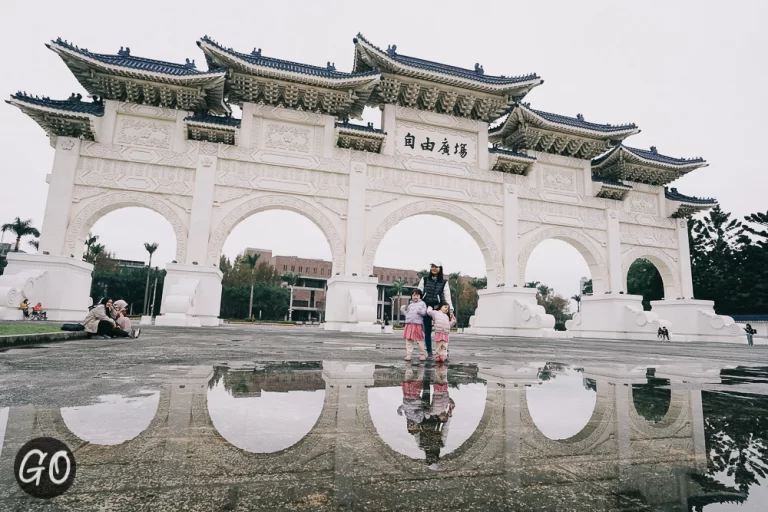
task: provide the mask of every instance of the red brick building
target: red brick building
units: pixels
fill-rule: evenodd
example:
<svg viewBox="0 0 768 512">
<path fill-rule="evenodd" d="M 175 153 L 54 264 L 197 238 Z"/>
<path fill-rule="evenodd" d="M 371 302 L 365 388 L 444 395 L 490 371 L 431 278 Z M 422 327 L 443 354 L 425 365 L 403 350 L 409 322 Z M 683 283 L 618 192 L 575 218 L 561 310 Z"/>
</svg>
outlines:
<svg viewBox="0 0 768 512">
<path fill-rule="evenodd" d="M 252 248 L 247 248 L 243 254 L 260 254 L 260 261 L 268 262 L 280 275 L 289 272 L 300 275 L 299 285 L 294 288 L 293 313 L 293 320 L 304 321 L 312 320 L 316 321 L 321 320 L 325 304 L 325 295 L 327 288 L 327 281 L 331 276 L 332 262 L 318 259 L 299 258 L 294 256 L 273 255 L 271 250 Z M 379 278 L 377 315 L 379 319 L 391 318 L 392 313 L 391 302 L 385 290 L 397 279 L 403 280 L 410 286 L 415 287 L 418 283 L 419 279 L 417 271 L 379 267 L 374 267 L 374 275 Z M 406 297 L 400 303 L 405 303 Z"/>
</svg>

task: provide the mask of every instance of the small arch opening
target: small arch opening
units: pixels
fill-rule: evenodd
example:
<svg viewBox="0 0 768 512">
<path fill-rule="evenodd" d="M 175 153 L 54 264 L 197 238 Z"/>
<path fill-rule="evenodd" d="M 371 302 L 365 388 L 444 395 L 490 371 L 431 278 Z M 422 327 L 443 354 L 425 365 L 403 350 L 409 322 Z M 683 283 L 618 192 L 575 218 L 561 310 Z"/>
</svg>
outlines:
<svg viewBox="0 0 768 512">
<path fill-rule="evenodd" d="M 628 294 L 643 296 L 643 308 L 647 311 L 651 310 L 651 301 L 660 300 L 665 297 L 665 286 L 661 275 L 655 264 L 650 260 L 643 258 L 638 258 L 630 265 L 627 276 L 627 290 Z"/>
<path fill-rule="evenodd" d="M 572 438 L 581 432 L 588 424 L 595 410 L 597 399 L 595 382 L 585 378 L 582 370 L 564 364 L 548 362 L 539 371 L 540 386 L 527 388 L 526 393 L 527 406 L 534 424 L 544 436 L 552 440 L 562 440 Z"/>
</svg>

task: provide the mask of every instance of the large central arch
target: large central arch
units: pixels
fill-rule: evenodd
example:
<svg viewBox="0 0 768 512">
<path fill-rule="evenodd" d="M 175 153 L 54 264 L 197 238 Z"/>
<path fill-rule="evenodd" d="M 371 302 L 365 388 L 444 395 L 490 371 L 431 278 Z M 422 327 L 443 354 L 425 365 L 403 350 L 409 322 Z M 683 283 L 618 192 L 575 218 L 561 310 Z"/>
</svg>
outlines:
<svg viewBox="0 0 768 512">
<path fill-rule="evenodd" d="M 608 270 L 602 252 L 584 235 L 576 230 L 563 227 L 546 228 L 537 233 L 526 244 L 520 252 L 518 260 L 519 284 L 524 283 L 527 264 L 533 250 L 544 240 L 553 239 L 564 241 L 576 248 L 581 253 L 589 268 L 593 283 L 593 293 L 597 295 L 607 291 L 608 279 Z"/>
<path fill-rule="evenodd" d="M 246 218 L 263 211 L 278 209 L 292 211 L 306 217 L 319 227 L 328 241 L 331 249 L 333 261 L 333 275 L 339 273 L 343 274 L 345 261 L 345 248 L 343 240 L 331 221 L 323 213 L 310 203 L 295 197 L 280 195 L 270 195 L 251 199 L 237 206 L 222 219 L 213 231 L 209 239 L 208 250 L 208 265 L 214 265 L 218 264 L 224 242 L 236 225 Z"/>
<path fill-rule="evenodd" d="M 451 220 L 467 231 L 477 243 L 483 255 L 485 261 L 489 288 L 499 284 L 503 276 L 503 267 L 501 253 L 491 234 L 469 211 L 453 204 L 442 201 L 418 201 L 401 208 L 388 216 L 378 227 L 366 244 L 363 256 L 364 268 L 364 276 L 373 274 L 374 259 L 380 243 L 389 230 L 404 219 L 417 215 L 437 215 Z"/>
</svg>

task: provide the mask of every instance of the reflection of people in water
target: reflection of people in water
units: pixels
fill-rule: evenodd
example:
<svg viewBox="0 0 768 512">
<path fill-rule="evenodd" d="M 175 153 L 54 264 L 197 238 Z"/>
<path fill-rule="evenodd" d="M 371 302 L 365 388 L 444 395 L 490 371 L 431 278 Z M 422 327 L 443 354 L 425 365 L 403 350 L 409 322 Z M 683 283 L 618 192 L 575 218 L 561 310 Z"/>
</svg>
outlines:
<svg viewBox="0 0 768 512">
<path fill-rule="evenodd" d="M 405 415 L 406 419 L 408 432 L 414 435 L 418 434 L 419 428 L 419 424 L 423 421 L 424 415 L 424 410 L 421 397 L 422 381 L 424 377 L 425 369 L 423 365 L 420 365 L 415 380 L 414 377 L 414 370 L 410 367 L 406 369 L 404 380 L 402 383 L 403 403 L 397 410 L 399 416 Z"/>
<path fill-rule="evenodd" d="M 440 450 L 444 447 L 450 421 L 455 405 L 448 392 L 448 371 L 446 365 L 438 364 L 435 368 L 426 371 L 421 365 L 415 380 L 411 369 L 406 370 L 405 378 L 402 385 L 403 393 L 403 405 L 398 408 L 398 414 L 406 416 L 408 432 L 414 436 L 419 448 L 425 452 L 427 465 L 434 470 L 438 469 L 439 463 Z"/>
</svg>

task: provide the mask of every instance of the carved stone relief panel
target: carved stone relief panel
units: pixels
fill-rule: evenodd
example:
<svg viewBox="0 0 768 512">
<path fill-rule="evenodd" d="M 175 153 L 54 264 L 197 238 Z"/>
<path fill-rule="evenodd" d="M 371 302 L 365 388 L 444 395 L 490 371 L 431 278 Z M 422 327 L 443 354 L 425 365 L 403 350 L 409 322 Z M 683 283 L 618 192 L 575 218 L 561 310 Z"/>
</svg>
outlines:
<svg viewBox="0 0 768 512">
<path fill-rule="evenodd" d="M 216 184 L 231 187 L 276 191 L 304 195 L 314 195 L 346 199 L 348 192 L 348 175 L 330 173 L 326 172 L 237 161 L 220 159 L 217 166 L 216 179 Z"/>
<path fill-rule="evenodd" d="M 318 197 L 314 198 L 317 203 L 323 206 L 337 215 L 342 219 L 347 219 L 348 203 L 346 200 Z"/>
<path fill-rule="evenodd" d="M 398 106 L 396 109 L 396 118 L 421 123 L 439 126 L 472 132 L 478 132 L 480 129 L 480 123 L 474 120 L 441 114 L 437 113 Z"/>
<path fill-rule="evenodd" d="M 539 177 L 539 185 L 541 188 L 565 192 L 577 193 L 577 171 L 568 168 L 549 166 L 537 166 L 536 172 Z"/>
<path fill-rule="evenodd" d="M 283 123 L 268 121 L 264 125 L 263 144 L 263 148 L 274 149 L 281 151 L 293 152 L 309 154 L 312 152 L 313 138 L 313 128 L 291 123 Z"/>
<path fill-rule="evenodd" d="M 541 227 L 541 223 L 537 222 L 524 221 L 520 220 L 522 221 L 518 221 L 518 236 L 520 237 L 532 231 Z"/>
<path fill-rule="evenodd" d="M 322 115 L 311 112 L 291 109 L 282 106 L 260 105 L 254 105 L 254 116 L 303 124 L 308 125 L 324 125 L 326 117 Z"/>
<path fill-rule="evenodd" d="M 192 195 L 194 188 L 194 181 L 195 171 L 190 169 L 115 160 L 81 157 L 78 162 L 75 184 L 97 187 L 179 195 Z"/>
<path fill-rule="evenodd" d="M 167 149 L 140 147 L 116 144 L 102 144 L 90 141 L 81 141 L 80 156 L 86 156 L 119 160 L 124 160 L 141 163 L 154 164 L 190 168 L 195 168 L 198 155 L 198 142 L 192 141 L 186 141 L 184 152 L 177 152 Z"/>
<path fill-rule="evenodd" d="M 104 188 L 81 186 L 76 186 L 74 190 L 73 195 L 72 202 L 76 203 L 88 198 L 104 193 L 108 190 Z"/>
<path fill-rule="evenodd" d="M 629 193 L 627 200 L 628 200 L 631 212 L 638 213 L 643 213 L 653 215 L 658 215 L 658 197 L 650 194 L 633 191 Z"/>
<path fill-rule="evenodd" d="M 521 197 L 518 204 L 519 208 L 519 218 L 526 221 L 575 226 L 597 229 L 606 229 L 606 224 L 604 211 L 570 204 L 548 202 L 523 198 L 521 188 Z"/>
<path fill-rule="evenodd" d="M 155 148 L 168 149 L 171 147 L 175 126 L 175 122 L 156 119 L 150 119 L 127 115 L 118 114 L 117 120 L 117 124 L 114 136 L 114 142 L 120 144 Z"/>
<path fill-rule="evenodd" d="M 450 176 L 423 173 L 371 166 L 368 166 L 368 189 L 401 194 L 480 203 L 497 206 L 503 205 L 502 184 L 483 182 Z"/>
<path fill-rule="evenodd" d="M 472 204 L 473 208 L 479 211 L 494 221 L 498 225 L 503 225 L 503 208 L 501 207 L 488 205 L 476 204 Z"/>
<path fill-rule="evenodd" d="M 624 244 L 651 246 L 676 249 L 678 246 L 677 234 L 675 230 L 634 224 L 628 224 L 620 223 L 621 242 Z"/>
<path fill-rule="evenodd" d="M 398 199 L 402 196 L 396 194 L 384 192 L 380 192 L 367 190 L 366 193 L 366 209 L 370 210 L 375 207 Z"/>
<path fill-rule="evenodd" d="M 139 117 L 152 117 L 160 119 L 175 121 L 177 117 L 177 110 L 129 102 L 123 102 L 118 105 L 117 112 L 128 114 Z"/>
</svg>

